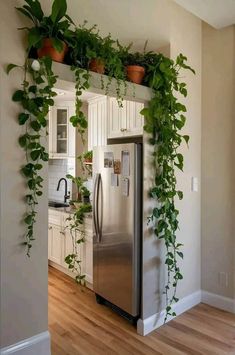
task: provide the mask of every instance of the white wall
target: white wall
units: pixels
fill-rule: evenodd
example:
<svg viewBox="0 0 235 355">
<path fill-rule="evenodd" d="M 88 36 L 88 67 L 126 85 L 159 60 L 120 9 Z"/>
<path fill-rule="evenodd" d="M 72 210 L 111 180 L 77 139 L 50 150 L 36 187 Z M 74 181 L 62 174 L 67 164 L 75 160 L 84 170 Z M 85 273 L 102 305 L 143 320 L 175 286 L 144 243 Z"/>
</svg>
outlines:
<svg viewBox="0 0 235 355">
<path fill-rule="evenodd" d="M 1 93 L 1 117 L 1 169 L 1 200 L 1 279 L 2 293 L 1 297 L 2 327 L 2 345 L 7 345 L 43 331 L 47 329 L 47 194 L 41 200 L 36 233 L 37 237 L 31 259 L 27 259 L 19 245 L 24 229 L 20 222 L 25 205 L 22 200 L 24 189 L 24 182 L 19 173 L 19 168 L 24 159 L 24 155 L 18 145 L 17 140 L 21 130 L 16 121 L 18 106 L 11 102 L 11 96 L 14 88 L 18 87 L 21 78 L 18 74 L 14 74 L 9 77 L 2 71 L 2 65 L 11 62 L 22 63 L 24 54 L 22 43 L 22 34 L 15 29 L 24 25 L 14 8 L 20 1 L 13 0 L 1 2 L 1 88 L 4 87 Z M 188 108 L 188 123 L 185 130 L 191 137 L 190 150 L 184 149 L 186 155 L 185 168 L 185 174 L 179 174 L 179 184 L 185 192 L 185 200 L 180 203 L 181 215 L 181 230 L 178 237 L 185 243 L 185 259 L 182 267 L 185 280 L 179 285 L 179 293 L 181 297 L 189 294 L 200 288 L 200 193 L 190 193 L 190 176 L 200 177 L 200 139 L 201 105 L 200 101 L 201 93 L 200 85 L 201 77 L 201 21 L 169 0 L 148 0 L 147 3 L 141 0 L 68 0 L 69 14 L 77 21 L 83 22 L 86 18 L 91 24 L 98 23 L 103 34 L 110 32 L 122 42 L 134 41 L 139 49 L 143 47 L 145 40 L 149 38 L 149 49 L 156 49 L 167 44 L 171 43 L 171 54 L 174 58 L 181 51 L 187 55 L 190 63 L 197 71 L 196 77 L 189 73 L 185 73 L 185 79 L 189 86 L 189 96 L 185 101 Z M 158 311 L 155 296 L 158 280 L 155 279 L 156 264 L 150 260 L 149 267 L 149 282 L 157 285 L 153 289 L 146 292 L 146 304 L 150 305 L 145 312 L 146 317 Z M 154 237 L 150 236 L 150 247 L 156 243 Z M 47 4 L 48 9 L 52 1 L 43 0 L 41 4 Z M 7 42 L 7 51 L 3 47 Z M 44 186 L 47 192 L 47 181 Z"/>
<path fill-rule="evenodd" d="M 202 86 L 202 187 L 202 288 L 209 292 L 231 298 L 235 298 L 235 267 L 234 260 L 235 256 L 234 227 L 234 160 L 234 140 L 235 128 L 234 123 L 235 99 L 235 27 L 231 26 L 219 31 L 214 29 L 207 24 L 203 24 L 203 42 L 202 71 L 203 75 Z M 227 288 L 223 279 L 220 283 L 219 272 L 225 272 L 228 276 L 228 283 Z"/>
</svg>

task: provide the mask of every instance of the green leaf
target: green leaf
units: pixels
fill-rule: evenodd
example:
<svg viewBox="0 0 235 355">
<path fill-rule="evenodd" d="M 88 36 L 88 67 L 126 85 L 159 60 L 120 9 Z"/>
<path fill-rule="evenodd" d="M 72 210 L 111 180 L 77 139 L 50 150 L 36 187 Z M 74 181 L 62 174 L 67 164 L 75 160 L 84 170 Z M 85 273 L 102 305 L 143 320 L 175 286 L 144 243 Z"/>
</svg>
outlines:
<svg viewBox="0 0 235 355">
<path fill-rule="evenodd" d="M 37 90 L 37 86 L 35 85 L 31 85 L 28 90 L 30 92 L 36 94 Z"/>
<path fill-rule="evenodd" d="M 28 5 L 29 5 L 28 9 L 30 9 L 30 11 L 34 17 L 36 17 L 40 22 L 43 18 L 44 14 L 41 7 L 40 2 L 37 0 L 25 0 Z"/>
<path fill-rule="evenodd" d="M 183 192 L 181 191 L 177 191 L 178 196 L 181 201 L 183 198 Z"/>
<path fill-rule="evenodd" d="M 165 262 L 165 264 L 167 264 L 169 266 L 173 265 L 173 263 L 174 263 L 172 259 L 168 258 L 167 258 Z"/>
<path fill-rule="evenodd" d="M 40 132 L 41 127 L 40 123 L 37 121 L 32 121 L 31 124 L 30 124 L 34 131 L 38 132 L 39 130 Z"/>
<path fill-rule="evenodd" d="M 13 68 L 20 67 L 17 65 L 13 64 L 9 64 L 6 69 L 7 74 L 9 74 L 9 73 Z"/>
<path fill-rule="evenodd" d="M 25 147 L 27 143 L 27 139 L 26 135 L 23 135 L 19 137 L 19 143 L 22 148 L 24 148 Z"/>
<path fill-rule="evenodd" d="M 23 174 L 27 177 L 32 177 L 34 172 L 34 165 L 31 163 L 26 164 L 24 167 L 23 166 L 21 170 Z"/>
<path fill-rule="evenodd" d="M 17 7 L 16 6 L 16 10 L 23 14 L 23 15 L 27 17 L 33 22 L 34 22 L 34 19 L 30 12 L 23 8 Z"/>
<path fill-rule="evenodd" d="M 35 150 L 31 152 L 30 155 L 32 160 L 35 161 L 39 158 L 41 154 L 41 150 Z"/>
<path fill-rule="evenodd" d="M 19 90 L 15 91 L 15 92 L 12 97 L 12 100 L 15 102 L 19 102 L 23 100 L 25 95 L 24 91 L 22 90 Z"/>
<path fill-rule="evenodd" d="M 24 113 L 20 113 L 18 117 L 19 123 L 20 125 L 24 125 L 25 123 L 29 118 L 29 114 Z"/>
<path fill-rule="evenodd" d="M 179 256 L 179 257 L 183 259 L 184 256 L 182 252 L 177 251 L 177 253 Z"/>
<path fill-rule="evenodd" d="M 28 40 L 29 48 L 33 47 L 37 47 L 35 46 L 41 41 L 42 37 L 42 34 L 41 36 L 39 28 L 35 27 L 34 27 L 29 31 L 28 36 Z"/>
<path fill-rule="evenodd" d="M 36 185 L 35 184 L 35 180 L 34 179 L 30 179 L 28 182 L 28 186 L 30 190 L 34 190 Z"/>
<path fill-rule="evenodd" d="M 41 196 L 43 194 L 42 191 L 37 191 L 36 194 L 37 196 Z"/>
<path fill-rule="evenodd" d="M 24 219 L 24 222 L 29 225 L 32 224 L 33 220 L 33 218 L 32 214 L 27 215 Z"/>
<path fill-rule="evenodd" d="M 37 170 L 41 170 L 43 167 L 43 165 L 41 164 L 35 164 L 34 168 Z"/>
<path fill-rule="evenodd" d="M 188 145 L 189 139 L 190 139 L 188 135 L 183 135 L 183 139 L 184 139 L 187 145 Z"/>
<path fill-rule="evenodd" d="M 51 16 L 50 16 L 53 23 L 59 22 L 59 20 L 65 16 L 67 9 L 67 7 L 66 0 L 54 0 L 52 7 L 52 11 Z"/>
</svg>

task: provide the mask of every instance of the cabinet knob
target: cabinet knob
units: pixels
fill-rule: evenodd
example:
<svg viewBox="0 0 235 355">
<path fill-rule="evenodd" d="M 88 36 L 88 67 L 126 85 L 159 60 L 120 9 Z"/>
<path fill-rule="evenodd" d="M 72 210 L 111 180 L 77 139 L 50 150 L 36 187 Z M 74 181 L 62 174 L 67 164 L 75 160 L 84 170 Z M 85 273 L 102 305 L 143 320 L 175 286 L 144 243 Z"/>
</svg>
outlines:
<svg viewBox="0 0 235 355">
<path fill-rule="evenodd" d="M 123 132 L 127 131 L 127 129 L 125 128 L 121 128 L 120 131 Z"/>
<path fill-rule="evenodd" d="M 51 230 L 52 228 L 52 226 L 50 226 L 49 225 L 48 230 Z"/>
</svg>

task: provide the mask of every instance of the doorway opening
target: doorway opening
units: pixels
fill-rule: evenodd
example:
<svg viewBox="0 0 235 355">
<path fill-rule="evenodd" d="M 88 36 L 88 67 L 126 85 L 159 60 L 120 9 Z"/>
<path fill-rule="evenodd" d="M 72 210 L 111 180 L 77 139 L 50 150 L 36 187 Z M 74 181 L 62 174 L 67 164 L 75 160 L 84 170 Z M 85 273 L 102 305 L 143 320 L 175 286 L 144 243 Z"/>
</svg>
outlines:
<svg viewBox="0 0 235 355">
<path fill-rule="evenodd" d="M 77 311 L 82 312 L 80 307 L 84 307 L 83 312 L 89 308 L 91 314 L 97 311 L 97 316 L 101 316 L 100 311 L 106 317 L 111 316 L 123 324 L 121 318 L 108 309 L 97 304 L 93 290 L 94 274 L 93 256 L 94 242 L 93 236 L 94 232 L 94 220 L 92 211 L 86 214 L 83 222 L 84 242 L 76 244 L 76 252 L 81 265 L 80 274 L 84 277 L 85 287 L 77 286 L 73 279 L 77 276 L 66 261 L 66 257 L 74 253 L 74 244 L 81 236 L 76 235 L 76 240 L 72 237 L 68 219 L 84 200 L 76 181 L 68 177 L 83 178 L 82 187 L 89 191 L 89 202 L 92 206 L 94 201 L 93 190 L 94 180 L 92 159 L 85 161 L 85 171 L 82 169 L 80 157 L 86 155 L 91 159 L 95 147 L 104 147 L 110 144 L 116 144 L 141 143 L 143 138 L 143 129 L 144 119 L 140 112 L 144 104 L 139 102 L 124 100 L 122 109 L 118 104 L 116 98 L 88 91 L 84 92 L 81 98 L 83 102 L 82 110 L 88 120 L 88 127 L 84 135 L 84 143 L 79 134 L 69 121 L 70 117 L 74 115 L 75 105 L 75 94 L 73 89 L 69 90 L 62 85 L 56 88 L 57 95 L 54 105 L 49 114 L 49 153 L 48 176 L 48 252 L 49 274 L 49 324 L 52 334 L 63 332 L 59 323 L 60 319 L 64 318 L 65 324 L 69 324 L 69 318 L 78 316 Z M 121 166 L 113 159 L 112 163 L 113 175 L 121 175 Z M 81 321 L 80 317 L 86 317 L 84 312 L 77 319 Z M 112 183 L 119 184 L 118 177 Z M 124 264 L 120 263 L 120 271 Z M 119 160 L 121 164 L 121 155 Z M 136 332 L 135 328 L 131 329 Z"/>
</svg>

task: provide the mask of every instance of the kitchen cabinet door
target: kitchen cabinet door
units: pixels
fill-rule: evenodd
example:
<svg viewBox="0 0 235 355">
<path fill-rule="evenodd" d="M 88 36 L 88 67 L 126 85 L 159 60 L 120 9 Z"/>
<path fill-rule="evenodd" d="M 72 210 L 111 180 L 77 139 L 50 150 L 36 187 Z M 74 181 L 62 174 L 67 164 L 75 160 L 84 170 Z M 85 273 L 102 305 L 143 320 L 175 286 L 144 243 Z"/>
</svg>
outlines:
<svg viewBox="0 0 235 355">
<path fill-rule="evenodd" d="M 140 112 L 144 106 L 144 104 L 132 101 L 123 101 L 123 107 L 121 108 L 119 107 L 116 98 L 109 98 L 108 121 L 108 138 L 119 138 L 137 136 L 142 136 L 143 132 L 144 119 Z"/>
<path fill-rule="evenodd" d="M 74 158 L 76 155 L 76 129 L 72 125 L 69 120 L 72 115 L 74 115 L 74 103 L 68 103 L 66 106 L 57 104 L 50 110 L 49 119 L 49 157 L 52 159 L 60 159 L 72 157 Z"/>
<path fill-rule="evenodd" d="M 124 133 L 125 137 L 132 136 L 139 136 L 143 135 L 144 117 L 144 116 L 140 114 L 140 111 L 144 108 L 144 104 L 142 103 L 131 101 L 127 101 L 126 104 L 126 129 Z"/>
<path fill-rule="evenodd" d="M 126 119 L 126 101 L 123 101 L 123 107 L 119 107 L 116 98 L 109 98 L 108 101 L 108 138 L 119 138 L 123 137 L 127 126 Z"/>
<path fill-rule="evenodd" d="M 106 97 L 103 97 L 99 98 L 95 98 L 91 100 L 88 101 L 88 150 L 93 150 L 93 147 L 98 146 L 103 146 L 107 144 L 107 99 Z"/>
<path fill-rule="evenodd" d="M 49 236 L 48 240 L 49 248 L 49 253 L 48 258 L 55 263 L 61 265 L 62 263 L 62 257 L 63 239 L 63 235 L 61 231 L 61 227 L 59 226 L 50 224 L 49 227 L 49 231 L 48 236 Z"/>
</svg>

